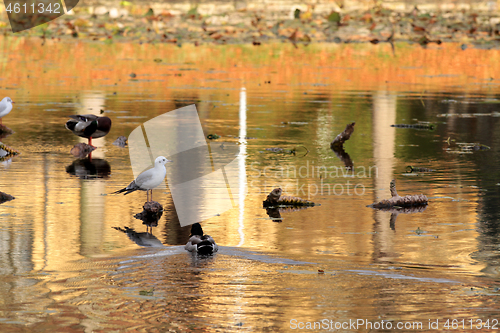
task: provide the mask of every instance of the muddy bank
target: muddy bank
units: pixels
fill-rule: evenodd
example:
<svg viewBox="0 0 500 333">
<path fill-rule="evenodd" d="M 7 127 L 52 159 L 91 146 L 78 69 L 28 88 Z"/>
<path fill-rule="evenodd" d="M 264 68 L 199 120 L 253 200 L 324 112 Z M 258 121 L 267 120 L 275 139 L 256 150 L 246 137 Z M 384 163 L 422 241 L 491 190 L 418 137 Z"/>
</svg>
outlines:
<svg viewBox="0 0 500 333">
<path fill-rule="evenodd" d="M 290 43 L 298 47 L 312 43 L 352 43 L 369 42 L 374 44 L 401 41 L 420 44 L 425 47 L 434 43 L 438 45 L 445 42 L 461 42 L 465 47 L 478 46 L 489 48 L 496 47 L 500 40 L 500 16 L 496 2 L 463 3 L 445 4 L 397 2 L 383 2 L 374 6 L 364 2 L 320 2 L 308 5 L 289 2 L 228 2 L 224 1 L 192 3 L 185 2 L 154 3 L 121 1 L 117 2 L 92 2 L 78 5 L 67 15 L 36 28 L 13 34 L 5 14 L 0 22 L 0 28 L 4 35 L 37 36 L 44 40 L 74 39 L 113 43 L 118 42 L 169 43 L 181 46 L 186 43 L 199 44 L 251 44 L 258 46 L 264 43 Z"/>
</svg>

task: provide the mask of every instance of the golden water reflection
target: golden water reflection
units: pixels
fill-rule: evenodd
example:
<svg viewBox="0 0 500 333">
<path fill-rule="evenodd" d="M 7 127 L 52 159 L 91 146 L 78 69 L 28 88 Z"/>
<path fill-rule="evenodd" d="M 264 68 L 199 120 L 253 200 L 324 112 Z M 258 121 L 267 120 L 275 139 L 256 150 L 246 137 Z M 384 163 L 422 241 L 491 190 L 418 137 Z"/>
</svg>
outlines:
<svg viewBox="0 0 500 333">
<path fill-rule="evenodd" d="M 16 132 L 2 141 L 22 153 L 9 164 L 0 165 L 0 190 L 17 198 L 0 206 L 1 331 L 22 331 L 27 326 L 46 332 L 62 326 L 68 331 L 109 331 L 115 329 L 198 331 L 288 331 L 291 320 L 312 321 L 327 318 L 339 321 L 359 318 L 426 321 L 433 318 L 487 318 L 496 312 L 494 282 L 499 278 L 496 257 L 498 183 L 498 150 L 497 117 L 439 118 L 440 114 L 492 113 L 499 94 L 495 80 L 485 81 L 499 72 L 498 51 L 469 50 L 456 54 L 451 43 L 438 49 L 401 48 L 396 59 L 388 58 L 382 47 L 341 45 L 318 46 L 297 50 L 284 46 L 269 45 L 258 49 L 246 46 L 175 47 L 160 45 L 116 45 L 48 43 L 43 47 L 31 39 L 2 39 L 0 43 L 16 52 L 3 56 L 5 90 L 16 102 L 16 108 L 3 121 Z M 167 248 L 143 249 L 114 227 L 145 231 L 145 227 L 132 216 L 142 210 L 145 194 L 109 195 L 134 179 L 127 150 L 111 144 L 120 135 L 127 136 L 142 123 L 164 113 L 195 102 L 205 134 L 218 133 L 221 141 L 239 144 L 238 206 L 202 223 L 205 231 L 214 237 L 222 250 L 208 261 L 192 258 L 181 248 L 189 236 L 189 227 L 181 228 L 169 190 L 156 190 L 154 196 L 166 209 L 153 235 Z M 63 128 L 68 115 L 78 113 L 101 114 L 101 110 L 114 121 L 110 135 L 94 141 L 98 148 L 92 157 L 110 168 L 98 177 L 85 177 L 88 167 L 68 154 L 71 147 L 82 140 Z M 424 212 L 399 215 L 391 226 L 391 213 L 373 210 L 365 206 L 389 196 L 389 181 L 396 178 L 400 194 L 426 194 L 432 201 Z M 321 206 L 282 212 L 282 222 L 272 222 L 261 205 L 267 194 L 278 185 L 291 195 L 314 201 Z M 356 121 L 355 133 L 344 146 L 354 165 L 354 176 L 347 177 L 344 163 L 329 149 L 329 142 L 351 122 Z M 434 133 L 389 127 L 396 123 L 413 123 L 415 119 L 437 123 Z M 493 149 L 466 154 L 449 152 L 456 142 L 479 142 Z M 271 147 L 293 148 L 304 145 L 310 152 L 305 156 L 266 151 Z M 403 175 L 408 164 L 437 170 L 417 176 Z M 18 54 L 29 54 L 39 66 L 33 67 Z M 454 59 L 444 73 L 439 63 Z M 139 294 L 154 288 L 152 297 Z M 327 167 L 328 173 L 319 173 L 317 167 Z"/>
</svg>

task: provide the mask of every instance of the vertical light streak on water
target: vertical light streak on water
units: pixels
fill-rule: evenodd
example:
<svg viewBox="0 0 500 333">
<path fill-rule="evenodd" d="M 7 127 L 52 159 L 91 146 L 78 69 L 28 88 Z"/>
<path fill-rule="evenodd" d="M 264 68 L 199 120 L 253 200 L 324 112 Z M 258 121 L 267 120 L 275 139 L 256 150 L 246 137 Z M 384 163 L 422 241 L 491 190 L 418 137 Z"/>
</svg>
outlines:
<svg viewBox="0 0 500 333">
<path fill-rule="evenodd" d="M 245 205 L 244 207 L 247 182 L 246 181 L 246 145 L 247 129 L 246 124 L 247 116 L 246 89 L 243 87 L 240 92 L 239 122 L 239 138 L 240 149 L 238 157 L 238 164 L 239 186 L 239 203 L 238 232 L 240 236 L 240 241 L 238 247 L 243 245 L 244 241 L 244 222 L 243 224 Z"/>
</svg>

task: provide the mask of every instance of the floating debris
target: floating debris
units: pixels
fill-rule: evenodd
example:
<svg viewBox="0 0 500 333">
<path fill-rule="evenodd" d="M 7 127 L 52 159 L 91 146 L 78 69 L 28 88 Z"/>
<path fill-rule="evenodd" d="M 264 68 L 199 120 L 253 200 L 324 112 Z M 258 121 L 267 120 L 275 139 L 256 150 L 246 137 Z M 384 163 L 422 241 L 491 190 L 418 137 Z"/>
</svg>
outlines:
<svg viewBox="0 0 500 333">
<path fill-rule="evenodd" d="M 123 148 L 127 146 L 127 138 L 124 136 L 119 136 L 113 143 L 113 145 Z"/>
<path fill-rule="evenodd" d="M 442 118 L 456 117 L 461 118 L 473 118 L 483 116 L 487 116 L 498 117 L 500 116 L 500 112 L 493 112 L 491 113 L 450 113 L 438 114 L 437 117 Z"/>
<path fill-rule="evenodd" d="M 84 158 L 89 154 L 97 148 L 95 147 L 85 143 L 78 143 L 71 149 L 70 153 L 74 156 L 78 158 Z"/>
<path fill-rule="evenodd" d="M 5 161 L 10 159 L 14 156 L 19 154 L 19 152 L 15 150 L 0 142 L 0 161 Z"/>
<path fill-rule="evenodd" d="M 264 208 L 273 207 L 285 207 L 289 206 L 296 207 L 310 207 L 315 206 L 315 203 L 305 200 L 301 198 L 290 196 L 282 196 L 282 188 L 277 188 L 272 190 L 263 203 Z"/>
<path fill-rule="evenodd" d="M 399 128 L 403 128 L 421 130 L 430 130 L 430 131 L 434 130 L 436 126 L 435 124 L 427 123 L 421 122 L 423 123 L 413 124 L 399 124 L 391 125 L 391 127 Z"/>
<path fill-rule="evenodd" d="M 215 140 L 220 138 L 220 136 L 214 133 L 215 134 L 208 134 L 207 137 L 209 140 Z"/>
<path fill-rule="evenodd" d="M 490 150 L 490 147 L 479 143 L 457 143 L 461 150 L 468 151 Z"/>
<path fill-rule="evenodd" d="M 300 157 L 304 157 L 305 156 L 310 152 L 307 147 L 303 146 L 297 146 L 290 150 L 291 149 L 287 149 L 278 147 L 265 148 L 266 151 L 268 151 L 276 153 L 281 153 L 295 155 L 297 154 L 297 147 L 302 147 L 306 150 L 305 154 Z"/>
<path fill-rule="evenodd" d="M 352 123 L 347 125 L 344 131 L 338 135 L 337 136 L 331 143 L 330 145 L 333 150 L 334 148 L 335 147 L 341 147 L 344 143 L 344 142 L 348 140 L 354 131 L 355 122 Z"/>
<path fill-rule="evenodd" d="M 154 286 L 152 289 L 148 290 L 143 290 L 139 291 L 139 294 L 142 296 L 153 296 L 154 294 Z"/>
<path fill-rule="evenodd" d="M 0 204 L 10 201 L 15 199 L 16 198 L 6 193 L 2 192 L 0 192 Z"/>
<path fill-rule="evenodd" d="M 408 173 L 425 172 L 432 172 L 436 170 L 426 168 L 416 167 L 411 166 L 407 166 L 406 168 L 406 172 Z"/>
<path fill-rule="evenodd" d="M 277 147 L 274 147 L 270 148 L 265 148 L 266 151 L 269 151 L 277 153 L 284 152 L 286 151 L 284 150 L 286 149 Z"/>
<path fill-rule="evenodd" d="M 402 197 L 397 194 L 395 180 L 393 179 L 390 184 L 390 189 L 392 197 L 390 199 L 386 199 L 368 206 L 374 208 L 391 208 L 421 206 L 428 205 L 428 199 L 424 194 L 416 195 L 409 195 Z"/>
</svg>

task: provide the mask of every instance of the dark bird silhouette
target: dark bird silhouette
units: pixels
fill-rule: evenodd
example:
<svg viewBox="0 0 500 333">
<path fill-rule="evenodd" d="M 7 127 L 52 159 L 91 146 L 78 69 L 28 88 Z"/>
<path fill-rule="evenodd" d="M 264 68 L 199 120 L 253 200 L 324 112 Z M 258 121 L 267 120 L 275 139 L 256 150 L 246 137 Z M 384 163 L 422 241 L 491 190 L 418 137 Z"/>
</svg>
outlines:
<svg viewBox="0 0 500 333">
<path fill-rule="evenodd" d="M 72 119 L 66 122 L 65 127 L 76 135 L 81 137 L 88 138 L 89 145 L 92 145 L 92 138 L 99 138 L 104 136 L 108 134 L 111 128 L 112 123 L 110 118 L 106 117 L 99 117 L 90 113 L 85 115 L 74 115 L 68 116 Z"/>
</svg>

